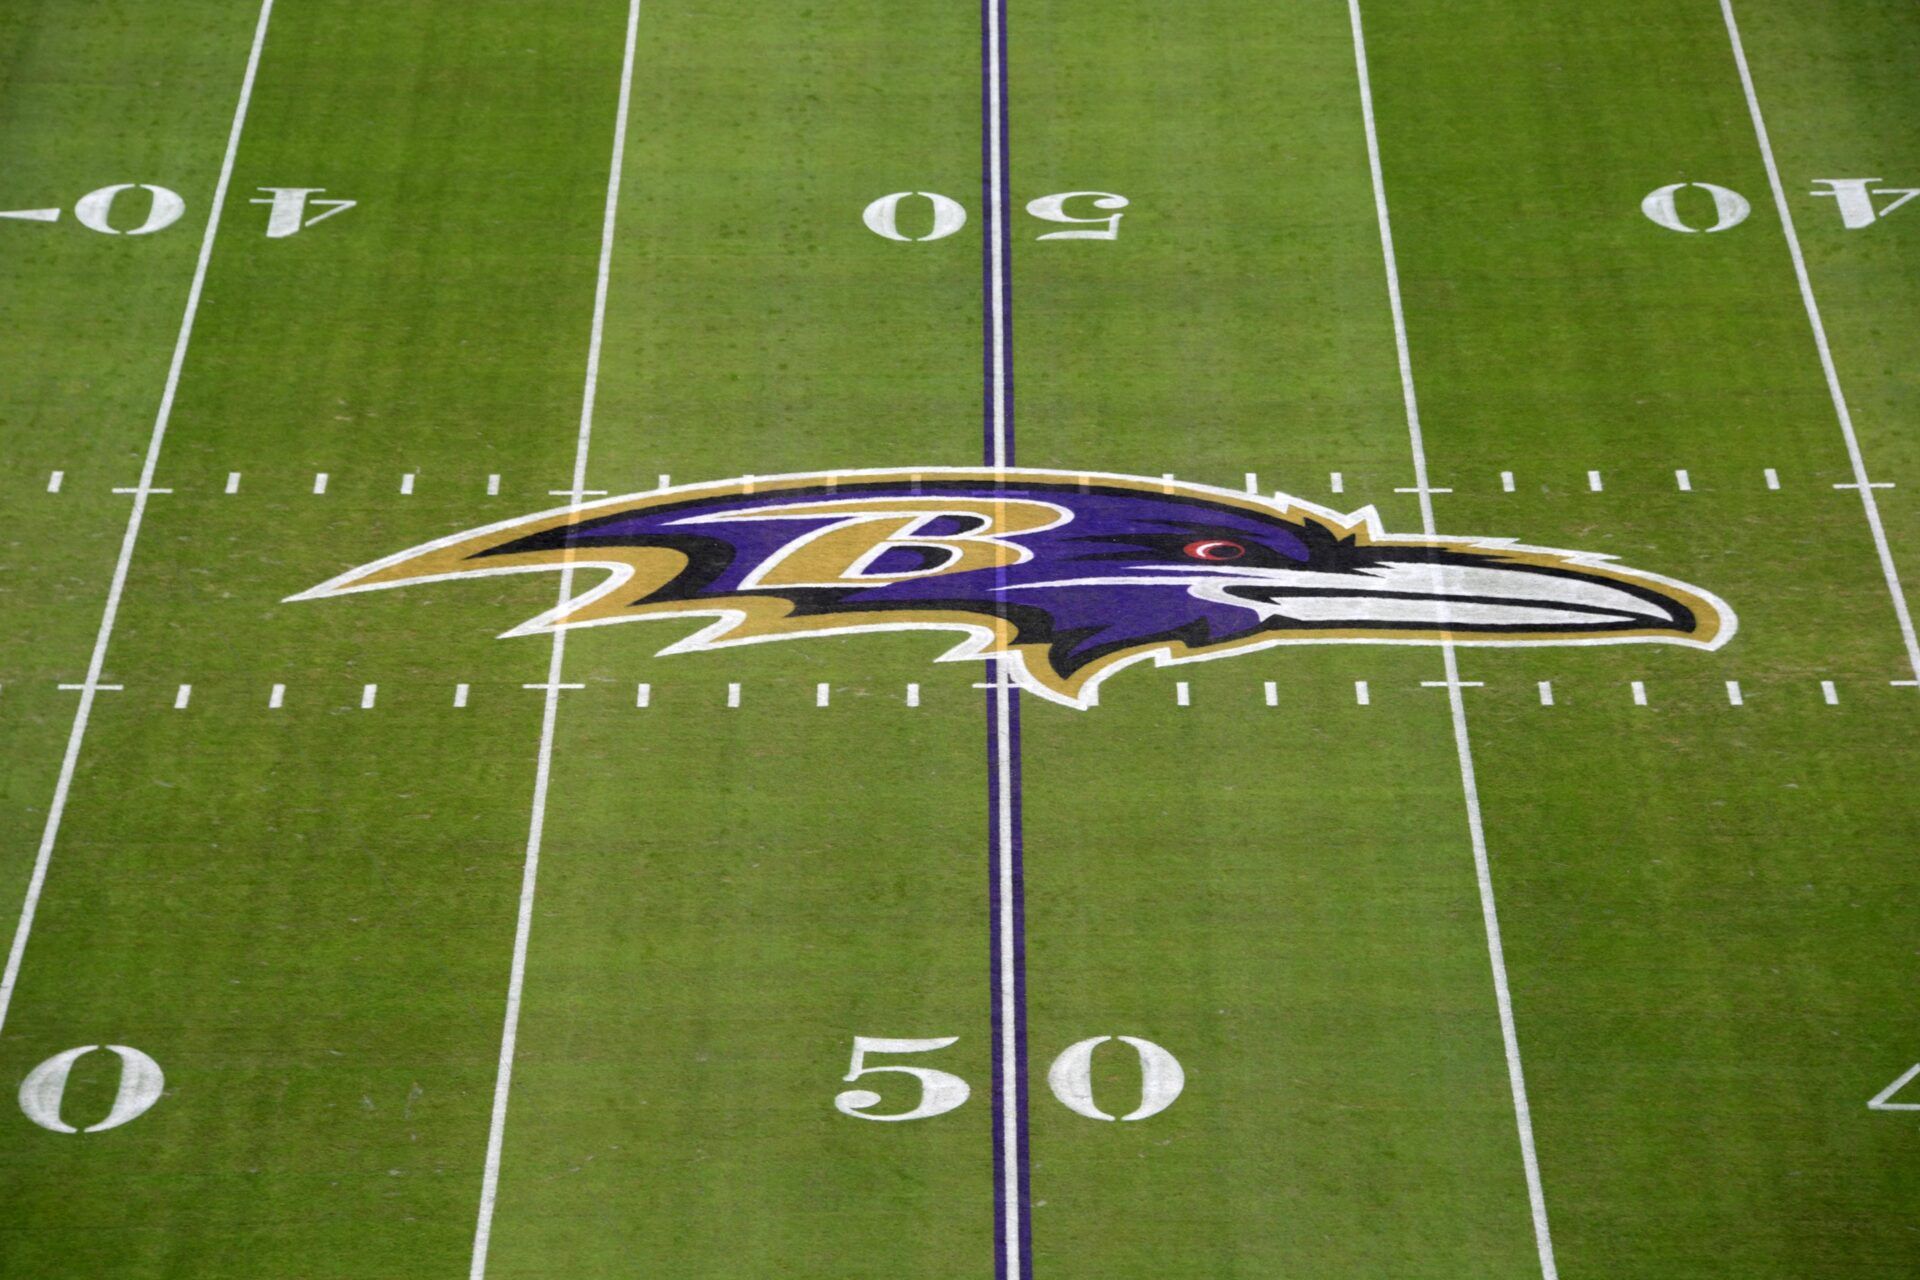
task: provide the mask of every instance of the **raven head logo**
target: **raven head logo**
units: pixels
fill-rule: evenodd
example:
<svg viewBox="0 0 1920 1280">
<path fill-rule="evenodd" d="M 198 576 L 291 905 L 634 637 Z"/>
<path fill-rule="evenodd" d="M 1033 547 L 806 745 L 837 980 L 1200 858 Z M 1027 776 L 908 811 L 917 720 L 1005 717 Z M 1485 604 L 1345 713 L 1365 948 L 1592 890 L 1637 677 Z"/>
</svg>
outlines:
<svg viewBox="0 0 1920 1280">
<path fill-rule="evenodd" d="M 1734 634 L 1734 613 L 1712 594 L 1667 578 L 1614 566 L 1606 556 L 1538 548 L 1501 540 L 1386 535 L 1370 508 L 1347 516 L 1284 496 L 1270 500 L 1200 485 L 1119 475 L 1024 469 L 925 468 L 752 477 L 616 497 L 490 525 L 392 555 L 290 598 L 299 601 L 450 578 L 547 570 L 566 574 L 561 603 L 504 634 L 514 636 L 635 620 L 710 618 L 662 654 L 827 634 L 888 630 L 961 632 L 941 661 L 997 656 L 1020 687 L 1077 708 L 1092 705 L 1099 682 L 1123 666 L 1149 658 L 1162 665 L 1228 656 L 1280 644 L 1326 642 L 1453 643 L 1490 645 L 1664 642 L 1716 649 Z"/>
</svg>

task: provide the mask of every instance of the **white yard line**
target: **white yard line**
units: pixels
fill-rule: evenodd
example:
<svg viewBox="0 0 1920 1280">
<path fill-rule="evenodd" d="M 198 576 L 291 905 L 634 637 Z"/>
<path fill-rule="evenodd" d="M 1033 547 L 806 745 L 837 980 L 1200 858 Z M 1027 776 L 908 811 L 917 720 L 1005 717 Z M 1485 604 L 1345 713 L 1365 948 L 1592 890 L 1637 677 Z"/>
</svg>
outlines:
<svg viewBox="0 0 1920 1280">
<path fill-rule="evenodd" d="M 480 1198 L 470 1266 L 470 1280 L 482 1280 L 485 1274 L 499 1184 L 499 1177 L 539 866 L 543 843 L 559 698 L 562 690 L 566 632 L 555 631 L 543 695 L 543 709 L 518 910 Z M 641 0 L 630 0 L 610 167 L 603 212 L 602 234 L 571 491 L 576 508 L 585 491 L 625 146 Z M 562 571 L 558 598 L 563 602 L 572 596 L 572 568 Z"/>
<path fill-rule="evenodd" d="M 1558 1280 L 1513 1011 L 1455 646 L 1445 641 L 1441 648 L 1456 751 L 1512 1099 L 1542 1280 Z M 1348 0 L 1368 156 L 1418 498 L 1425 534 L 1437 533 L 1423 439 L 1377 134 L 1360 5 L 1360 0 Z"/>
<path fill-rule="evenodd" d="M 1914 680 L 1920 683 L 1920 643 L 1884 528 L 1878 505 L 1837 370 L 1757 96 L 1731 0 L 1719 0 L 1755 134 L 1833 406 L 1845 445 L 1858 492 L 1897 620 Z"/>
<path fill-rule="evenodd" d="M 274 1 L 262 0 L 250 50 L 180 325 L 137 487 L 130 490 L 132 504 L 88 665 L 41 838 L 0 984 L 0 1025 L 3 1029 L 61 826 L 101 676 L 136 544 L 141 530 L 188 349 L 255 82 Z"/>
</svg>

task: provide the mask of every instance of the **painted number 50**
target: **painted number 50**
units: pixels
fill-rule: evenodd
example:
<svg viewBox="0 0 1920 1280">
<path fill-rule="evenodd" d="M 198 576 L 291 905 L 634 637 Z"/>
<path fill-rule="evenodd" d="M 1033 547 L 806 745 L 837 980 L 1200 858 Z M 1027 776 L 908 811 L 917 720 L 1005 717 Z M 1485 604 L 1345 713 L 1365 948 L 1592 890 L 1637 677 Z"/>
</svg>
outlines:
<svg viewBox="0 0 1920 1280">
<path fill-rule="evenodd" d="M 1185 1088 L 1184 1069 L 1169 1051 L 1154 1042 L 1131 1036 L 1096 1036 L 1072 1044 L 1055 1059 L 1048 1072 L 1048 1084 L 1057 1099 L 1067 1108 L 1090 1119 L 1136 1121 L 1156 1115 L 1171 1105 Z M 957 1109 L 969 1099 L 970 1089 L 965 1081 L 952 1073 L 931 1068 L 895 1064 L 867 1065 L 867 1055 L 924 1053 L 952 1046 L 959 1038 L 897 1039 L 856 1036 L 849 1070 L 842 1080 L 852 1083 L 877 1074 L 890 1073 L 914 1077 L 920 1084 L 920 1096 L 911 1110 L 887 1113 L 870 1110 L 883 1102 L 882 1095 L 868 1088 L 842 1091 L 834 1098 L 835 1109 L 854 1118 L 890 1122 L 929 1118 Z M 1138 1105 L 1119 1118 L 1101 1108 L 1093 1099 L 1092 1058 L 1099 1045 L 1115 1040 L 1133 1049 L 1140 1059 L 1141 1097 Z"/>
<path fill-rule="evenodd" d="M 877 235 L 889 240 L 926 242 L 943 239 L 958 232 L 967 222 L 966 208 L 948 196 L 932 192 L 901 191 L 884 195 L 870 202 L 862 212 L 862 222 Z M 1123 210 L 1130 206 L 1127 196 L 1099 191 L 1075 191 L 1039 196 L 1025 205 L 1028 214 L 1043 221 L 1064 224 L 1072 229 L 1047 232 L 1034 237 L 1038 240 L 1090 239 L 1117 240 Z M 923 234 L 911 234 L 900 227 L 901 206 L 910 200 L 914 202 L 909 218 L 914 230 L 925 229 Z M 1082 216 L 1067 209 L 1071 200 L 1076 208 L 1102 211 L 1099 216 Z M 922 213 L 918 202 L 925 201 L 926 211 Z"/>
</svg>

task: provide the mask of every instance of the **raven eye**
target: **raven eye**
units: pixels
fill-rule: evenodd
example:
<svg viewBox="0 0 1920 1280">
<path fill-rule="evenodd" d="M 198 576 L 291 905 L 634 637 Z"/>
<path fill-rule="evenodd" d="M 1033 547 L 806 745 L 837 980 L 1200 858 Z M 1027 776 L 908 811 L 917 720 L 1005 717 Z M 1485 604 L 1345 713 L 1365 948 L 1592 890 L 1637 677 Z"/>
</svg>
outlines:
<svg viewBox="0 0 1920 1280">
<path fill-rule="evenodd" d="M 1241 544 L 1233 541 L 1216 539 L 1208 539 L 1187 543 L 1183 549 L 1184 554 L 1193 559 L 1209 562 L 1221 562 L 1234 560 L 1246 555 L 1246 548 Z"/>
</svg>

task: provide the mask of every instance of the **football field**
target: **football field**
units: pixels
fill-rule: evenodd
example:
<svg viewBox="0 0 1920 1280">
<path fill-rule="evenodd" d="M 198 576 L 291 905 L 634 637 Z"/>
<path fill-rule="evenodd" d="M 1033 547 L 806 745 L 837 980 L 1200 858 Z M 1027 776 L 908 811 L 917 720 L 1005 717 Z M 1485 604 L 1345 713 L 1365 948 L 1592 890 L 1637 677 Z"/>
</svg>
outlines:
<svg viewBox="0 0 1920 1280">
<path fill-rule="evenodd" d="M 661 0 L 18 0 L 0 7 L 0 1267 L 4 1280 L 600 1280 L 604 1278 L 1802 1280 L 1920 1276 L 1920 653 L 1908 595 L 1920 568 L 1920 11 L 1893 0 L 1242 0 L 700 5 Z"/>
</svg>

